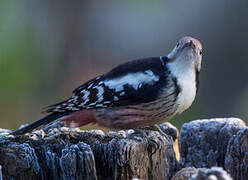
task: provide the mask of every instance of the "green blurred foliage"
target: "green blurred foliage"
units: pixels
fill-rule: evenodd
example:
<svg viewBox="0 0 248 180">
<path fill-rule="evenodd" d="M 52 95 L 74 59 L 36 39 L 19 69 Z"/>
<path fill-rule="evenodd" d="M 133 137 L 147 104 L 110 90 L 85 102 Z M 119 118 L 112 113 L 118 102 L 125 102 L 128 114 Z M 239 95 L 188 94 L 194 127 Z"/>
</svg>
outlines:
<svg viewBox="0 0 248 180">
<path fill-rule="evenodd" d="M 219 1 L 214 3 L 189 1 L 185 2 L 155 1 L 64 1 L 51 1 L 47 0 L 33 1 L 29 0 L 17 1 L 1 0 L 0 5 L 0 112 L 1 118 L 0 127 L 14 129 L 22 124 L 29 123 L 43 116 L 42 107 L 58 102 L 68 97 L 73 89 L 94 76 L 104 73 L 121 62 L 142 57 L 165 55 L 170 51 L 176 40 L 185 35 L 195 36 L 203 42 L 204 52 L 201 76 L 201 85 L 196 101 L 188 111 L 170 121 L 179 128 L 185 122 L 196 119 L 237 116 L 247 120 L 247 82 L 246 78 L 247 56 L 246 43 L 248 39 L 247 2 L 238 3 L 234 2 Z M 96 126 L 86 126 L 87 129 Z"/>
</svg>

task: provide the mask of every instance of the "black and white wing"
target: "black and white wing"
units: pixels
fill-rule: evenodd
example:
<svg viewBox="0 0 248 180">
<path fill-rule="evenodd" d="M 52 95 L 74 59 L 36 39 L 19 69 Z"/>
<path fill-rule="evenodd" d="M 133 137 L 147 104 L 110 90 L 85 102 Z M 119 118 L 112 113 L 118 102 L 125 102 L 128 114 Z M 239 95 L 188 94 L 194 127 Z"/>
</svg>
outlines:
<svg viewBox="0 0 248 180">
<path fill-rule="evenodd" d="M 109 72 L 101 76 L 95 78 L 78 87 L 78 88 L 73 91 L 73 96 L 67 100 L 63 102 L 51 106 L 48 112 L 54 112 L 77 111 L 81 109 L 92 109 L 110 107 L 115 107 L 131 105 L 136 105 L 136 104 L 152 102 L 158 99 L 161 93 L 164 93 L 164 89 L 171 83 L 167 83 L 172 80 L 171 79 L 170 73 L 166 66 L 167 58 L 165 57 L 157 57 L 153 58 L 149 58 L 127 62 L 118 66 Z"/>
</svg>

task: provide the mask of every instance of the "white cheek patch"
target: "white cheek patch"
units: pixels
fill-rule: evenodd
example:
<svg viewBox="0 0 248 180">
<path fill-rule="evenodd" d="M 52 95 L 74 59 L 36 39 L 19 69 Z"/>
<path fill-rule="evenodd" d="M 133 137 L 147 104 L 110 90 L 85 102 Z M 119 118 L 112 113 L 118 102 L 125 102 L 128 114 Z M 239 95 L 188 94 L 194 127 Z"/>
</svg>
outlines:
<svg viewBox="0 0 248 180">
<path fill-rule="evenodd" d="M 128 85 L 127 84 L 131 86 L 137 91 L 141 83 L 142 84 L 154 84 L 154 82 L 159 81 L 159 77 L 155 75 L 154 74 L 151 70 L 146 70 L 148 71 L 135 73 L 129 74 L 128 74 L 119 78 L 112 79 L 108 80 L 105 81 L 104 84 L 106 86 L 110 89 L 115 89 L 116 92 L 119 92 L 124 90 L 124 85 Z"/>
</svg>

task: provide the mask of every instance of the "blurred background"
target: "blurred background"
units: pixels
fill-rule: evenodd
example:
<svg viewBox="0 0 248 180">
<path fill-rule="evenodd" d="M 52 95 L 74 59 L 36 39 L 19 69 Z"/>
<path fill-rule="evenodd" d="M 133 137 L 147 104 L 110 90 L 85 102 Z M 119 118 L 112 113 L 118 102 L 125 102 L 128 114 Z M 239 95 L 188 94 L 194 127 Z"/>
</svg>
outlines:
<svg viewBox="0 0 248 180">
<path fill-rule="evenodd" d="M 139 58 L 166 55 L 182 36 L 189 35 L 199 39 L 203 45 L 203 60 L 200 78 L 201 82 L 199 92 L 193 106 L 180 116 L 170 121 L 179 128 L 185 122 L 197 119 L 224 117 L 238 117 L 248 121 L 248 43 L 248 0 L 235 1 L 231 0 L 207 1 L 197 1 L 193 0 L 181 1 L 156 0 L 152 1 L 146 0 L 141 1 L 133 0 L 122 1 L 118 0 L 107 1 L 93 0 L 86 1 L 46 0 L 39 0 L 35 1 L 27 0 L 17 1 L 1 0 L 0 5 L 0 128 L 16 129 L 22 124 L 29 123 L 42 117 L 42 107 L 56 103 L 70 96 L 73 89 L 91 78 L 104 73 L 120 63 Z"/>
</svg>

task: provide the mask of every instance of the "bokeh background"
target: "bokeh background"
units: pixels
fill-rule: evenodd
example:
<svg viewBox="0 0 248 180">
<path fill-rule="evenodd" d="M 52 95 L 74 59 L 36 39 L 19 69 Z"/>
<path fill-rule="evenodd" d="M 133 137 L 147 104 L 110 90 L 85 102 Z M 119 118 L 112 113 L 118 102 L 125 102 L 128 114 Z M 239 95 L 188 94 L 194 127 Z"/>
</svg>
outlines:
<svg viewBox="0 0 248 180">
<path fill-rule="evenodd" d="M 190 0 L 184 1 L 152 0 L 121 0 L 104 1 L 98 0 L 79 1 L 56 0 L 39 0 L 35 1 L 29 0 L 1 0 L 0 5 L 0 128 L 15 129 L 22 124 L 29 123 L 42 117 L 42 107 L 58 102 L 70 96 L 72 90 L 90 78 L 103 73 L 120 63 L 137 58 L 165 55 L 172 49 L 178 39 L 185 35 L 189 35 L 201 40 L 204 48 L 204 53 L 200 78 L 201 82 L 199 93 L 192 107 L 184 113 L 171 121 L 175 125 L 179 127 L 185 122 L 196 119 L 224 117 L 238 117 L 248 121 L 248 69 L 248 0 L 235 1 L 231 0 L 216 0 L 202 1 Z"/>
</svg>

